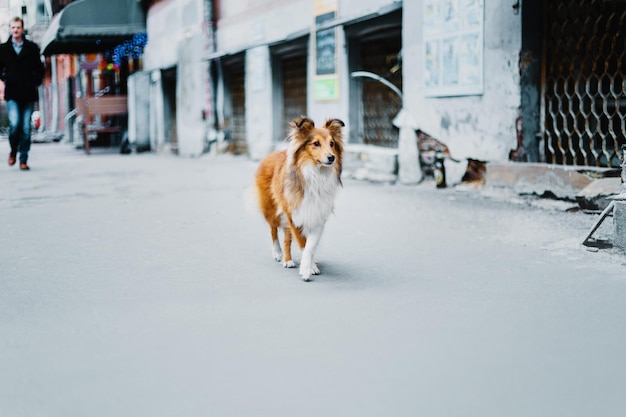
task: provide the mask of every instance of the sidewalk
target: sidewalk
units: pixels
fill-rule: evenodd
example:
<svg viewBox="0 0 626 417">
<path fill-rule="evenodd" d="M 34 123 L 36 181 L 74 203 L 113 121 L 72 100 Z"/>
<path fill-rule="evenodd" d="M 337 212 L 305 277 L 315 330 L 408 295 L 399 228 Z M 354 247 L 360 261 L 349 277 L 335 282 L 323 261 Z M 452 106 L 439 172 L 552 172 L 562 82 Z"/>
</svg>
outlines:
<svg viewBox="0 0 626 417">
<path fill-rule="evenodd" d="M 0 176 L 4 176 L 4 181 L 12 181 L 13 175 L 20 176 L 21 188 L 28 187 L 32 190 L 27 198 L 36 199 L 48 194 L 48 188 L 52 186 L 60 193 L 66 187 L 65 194 L 76 193 L 72 188 L 79 179 L 82 191 L 86 195 L 105 193 L 111 187 L 126 187 L 140 193 L 160 192 L 159 187 L 174 187 L 186 181 L 193 181 L 193 178 L 171 178 L 165 183 L 144 181 L 146 177 L 155 176 L 161 171 L 170 169 L 182 175 L 181 169 L 174 167 L 181 164 L 198 165 L 207 162 L 205 158 L 230 159 L 232 155 L 208 155 L 191 160 L 168 154 L 144 153 L 140 154 L 120 155 L 117 147 L 106 148 L 94 147 L 91 156 L 69 144 L 50 141 L 33 144 L 29 160 L 31 170 L 27 173 L 20 172 L 17 167 L 2 168 L 9 151 L 8 140 L 0 138 Z M 549 211 L 564 212 L 576 212 L 583 211 L 588 214 L 583 218 L 582 232 L 577 232 L 580 236 L 580 243 L 597 220 L 600 210 L 581 210 L 578 202 L 572 198 L 545 198 L 545 194 L 540 194 L 519 186 L 512 179 L 517 178 L 520 184 L 531 183 L 530 178 L 557 178 L 556 184 L 563 188 L 563 176 L 536 176 L 537 170 L 549 170 L 566 172 L 566 168 L 554 170 L 552 168 L 520 166 L 516 164 L 506 164 L 497 168 L 501 173 L 503 169 L 511 169 L 499 179 L 493 173 L 485 185 L 469 184 L 461 184 L 441 190 L 436 189 L 434 181 L 428 178 L 416 186 L 393 185 L 392 187 L 412 189 L 442 194 L 451 192 L 468 194 L 480 198 L 502 202 L 513 205 L 527 206 Z M 614 239 L 614 228 L 612 218 L 608 218 L 602 227 L 593 237 L 598 247 L 610 247 Z M 550 189 L 550 182 L 542 183 L 536 179 L 533 188 Z M 6 193 L 0 204 L 13 204 Z M 350 171 L 346 169 L 345 174 L 346 179 L 354 179 Z M 137 171 L 139 157 L 141 160 L 141 168 L 148 171 Z M 389 182 L 377 182 L 382 187 L 388 187 Z M 37 174 L 42 170 L 46 171 L 43 177 Z M 524 171 L 519 176 L 515 169 Z M 140 192 L 139 187 L 148 188 Z M 355 180 L 369 182 L 362 179 Z M 11 186 L 5 183 L 6 188 Z"/>
</svg>

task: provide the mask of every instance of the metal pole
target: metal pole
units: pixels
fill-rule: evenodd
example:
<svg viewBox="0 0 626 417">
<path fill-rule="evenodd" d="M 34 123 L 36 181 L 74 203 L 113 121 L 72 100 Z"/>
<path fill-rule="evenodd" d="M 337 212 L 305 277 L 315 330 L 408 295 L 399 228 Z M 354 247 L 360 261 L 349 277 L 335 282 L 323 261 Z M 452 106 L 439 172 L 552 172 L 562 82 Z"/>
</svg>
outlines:
<svg viewBox="0 0 626 417">
<path fill-rule="evenodd" d="M 388 87 L 398 95 L 402 100 L 403 96 L 401 91 L 394 85 L 390 82 L 384 78 L 374 73 L 369 72 L 365 71 L 356 71 L 351 73 L 351 77 L 355 78 L 360 77 L 372 78 L 373 79 L 380 82 Z"/>
<path fill-rule="evenodd" d="M 622 196 L 626 196 L 626 145 L 622 145 L 622 190 L 621 194 Z"/>
</svg>

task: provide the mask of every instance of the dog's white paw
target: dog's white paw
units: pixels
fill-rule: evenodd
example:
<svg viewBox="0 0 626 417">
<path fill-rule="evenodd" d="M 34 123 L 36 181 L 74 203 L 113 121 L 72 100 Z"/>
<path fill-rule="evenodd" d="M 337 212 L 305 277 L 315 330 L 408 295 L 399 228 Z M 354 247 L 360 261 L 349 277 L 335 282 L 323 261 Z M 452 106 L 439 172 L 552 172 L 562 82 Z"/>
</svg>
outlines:
<svg viewBox="0 0 626 417">
<path fill-rule="evenodd" d="M 288 262 L 283 262 L 283 264 L 282 264 L 284 268 L 292 268 L 296 267 L 296 263 L 292 260 Z"/>
<path fill-rule="evenodd" d="M 272 248 L 272 252 L 274 260 L 278 261 L 279 263 L 282 259 L 282 251 L 280 245 L 277 241 L 275 241 Z"/>
<path fill-rule="evenodd" d="M 314 275 L 318 275 L 320 274 L 320 270 L 317 265 L 317 263 L 313 263 L 311 268 L 313 276 Z"/>
<path fill-rule="evenodd" d="M 316 275 L 315 271 L 311 264 L 309 267 L 301 265 L 299 272 L 299 273 L 301 277 L 304 281 L 308 281 L 310 280 L 312 275 Z M 319 274 L 319 270 L 317 270 L 317 274 Z"/>
</svg>

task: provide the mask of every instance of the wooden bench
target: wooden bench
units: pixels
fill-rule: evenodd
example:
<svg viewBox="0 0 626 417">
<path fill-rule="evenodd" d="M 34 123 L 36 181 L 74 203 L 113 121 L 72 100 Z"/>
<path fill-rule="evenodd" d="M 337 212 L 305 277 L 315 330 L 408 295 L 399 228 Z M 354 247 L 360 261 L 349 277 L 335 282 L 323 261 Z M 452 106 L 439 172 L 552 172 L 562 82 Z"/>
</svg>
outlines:
<svg viewBox="0 0 626 417">
<path fill-rule="evenodd" d="M 89 137 L 90 133 L 103 133 L 116 134 L 122 131 L 123 127 L 118 124 L 112 124 L 110 120 L 105 123 L 93 123 L 94 116 L 118 116 L 128 114 L 127 100 L 127 96 L 104 96 L 100 97 L 82 97 L 76 99 L 76 108 L 78 116 L 83 116 L 83 122 L 84 150 L 88 155 L 90 151 Z"/>
</svg>

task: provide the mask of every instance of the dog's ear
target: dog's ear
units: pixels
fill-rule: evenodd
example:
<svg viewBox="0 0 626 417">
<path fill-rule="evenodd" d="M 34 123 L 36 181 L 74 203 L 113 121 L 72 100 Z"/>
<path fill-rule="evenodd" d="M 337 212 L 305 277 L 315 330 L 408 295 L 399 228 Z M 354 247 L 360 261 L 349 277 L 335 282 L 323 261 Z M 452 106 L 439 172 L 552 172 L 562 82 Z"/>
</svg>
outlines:
<svg viewBox="0 0 626 417">
<path fill-rule="evenodd" d="M 296 119 L 292 121 L 291 126 L 293 130 L 298 132 L 306 136 L 315 126 L 312 120 L 304 116 Z"/>
<path fill-rule="evenodd" d="M 341 128 L 345 126 L 344 122 L 339 119 L 327 119 L 325 123 L 325 127 L 330 131 L 333 136 L 337 138 L 341 138 L 342 132 L 341 133 Z"/>
<path fill-rule="evenodd" d="M 344 127 L 345 125 L 343 121 L 339 119 L 327 119 L 325 124 L 326 128 L 328 128 L 332 125 L 335 124 L 339 126 L 337 127 Z"/>
</svg>

